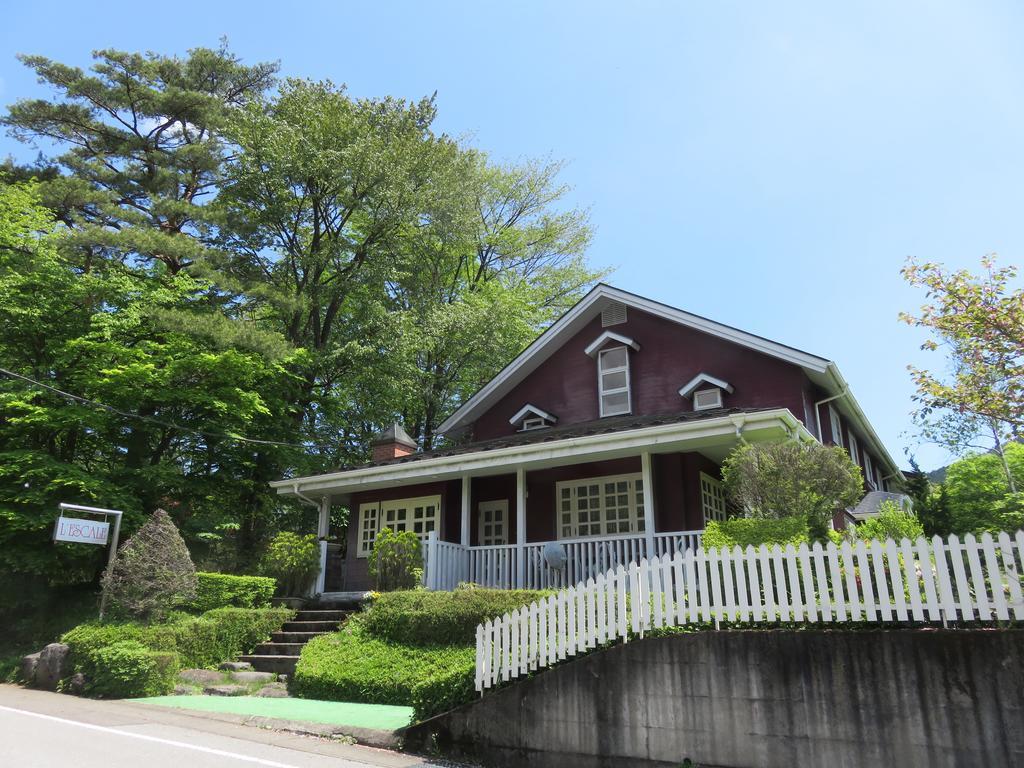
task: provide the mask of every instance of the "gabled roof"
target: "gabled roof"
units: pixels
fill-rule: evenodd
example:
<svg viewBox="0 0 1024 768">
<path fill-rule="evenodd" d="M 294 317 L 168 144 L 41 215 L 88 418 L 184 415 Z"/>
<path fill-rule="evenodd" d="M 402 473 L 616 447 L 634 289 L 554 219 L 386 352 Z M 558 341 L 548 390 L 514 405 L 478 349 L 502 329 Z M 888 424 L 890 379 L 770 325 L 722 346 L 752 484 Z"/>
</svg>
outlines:
<svg viewBox="0 0 1024 768">
<path fill-rule="evenodd" d="M 640 347 L 633 339 L 611 331 L 605 331 L 586 347 L 584 351 L 589 356 L 594 357 L 599 350 L 606 344 L 611 341 L 630 347 L 636 351 L 639 351 Z"/>
<path fill-rule="evenodd" d="M 527 403 L 514 416 L 509 419 L 510 424 L 515 425 L 520 423 L 527 415 L 532 413 L 537 417 L 544 419 L 553 423 L 557 422 L 557 417 L 531 404 Z"/>
<path fill-rule="evenodd" d="M 725 381 L 706 373 L 702 372 L 685 385 L 679 390 L 679 394 L 684 397 L 688 397 L 699 387 L 705 384 L 724 390 L 728 393 L 732 393 L 734 389 L 729 383 Z"/>
<path fill-rule="evenodd" d="M 644 297 L 602 283 L 597 285 L 439 426 L 438 433 L 447 433 L 472 423 L 475 419 L 553 355 L 566 341 L 578 332 L 611 302 L 618 302 L 627 306 L 736 344 L 801 367 L 815 384 L 831 394 L 847 393 L 841 400 L 841 409 L 857 424 L 892 471 L 898 471 L 898 467 L 887 451 L 849 390 L 847 383 L 833 362 L 827 359 Z"/>
</svg>

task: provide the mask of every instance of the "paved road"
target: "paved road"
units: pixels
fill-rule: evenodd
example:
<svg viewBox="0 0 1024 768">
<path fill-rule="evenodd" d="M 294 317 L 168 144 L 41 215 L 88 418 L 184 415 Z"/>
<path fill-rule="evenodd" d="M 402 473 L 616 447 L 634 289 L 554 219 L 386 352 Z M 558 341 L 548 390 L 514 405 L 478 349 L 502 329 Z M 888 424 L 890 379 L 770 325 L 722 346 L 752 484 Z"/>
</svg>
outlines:
<svg viewBox="0 0 1024 768">
<path fill-rule="evenodd" d="M 401 768 L 432 765 L 415 757 L 373 748 L 336 743 L 329 740 L 262 729 L 217 719 L 207 713 L 160 709 L 121 701 L 103 702 L 0 685 L 0 766 L 6 768 L 198 768 L 244 768 L 259 766 L 270 768 L 364 768 L 370 766 Z"/>
</svg>

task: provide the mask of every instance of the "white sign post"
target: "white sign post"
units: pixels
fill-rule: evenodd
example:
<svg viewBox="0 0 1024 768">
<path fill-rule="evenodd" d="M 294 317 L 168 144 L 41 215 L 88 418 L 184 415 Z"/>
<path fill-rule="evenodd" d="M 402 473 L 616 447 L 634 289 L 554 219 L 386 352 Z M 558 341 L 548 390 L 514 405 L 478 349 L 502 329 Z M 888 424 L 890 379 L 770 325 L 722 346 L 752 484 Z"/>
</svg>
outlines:
<svg viewBox="0 0 1024 768">
<path fill-rule="evenodd" d="M 107 569 L 110 569 L 117 552 L 122 511 L 64 503 L 60 503 L 59 507 L 61 514 L 56 523 L 54 531 L 54 541 L 100 545 L 105 545 L 108 541 L 110 524 L 106 518 L 113 517 L 113 535 L 110 541 Z M 104 516 L 102 521 L 65 517 L 67 511 Z M 102 619 L 105 609 L 106 595 L 105 591 L 101 594 L 100 617 Z"/>
</svg>

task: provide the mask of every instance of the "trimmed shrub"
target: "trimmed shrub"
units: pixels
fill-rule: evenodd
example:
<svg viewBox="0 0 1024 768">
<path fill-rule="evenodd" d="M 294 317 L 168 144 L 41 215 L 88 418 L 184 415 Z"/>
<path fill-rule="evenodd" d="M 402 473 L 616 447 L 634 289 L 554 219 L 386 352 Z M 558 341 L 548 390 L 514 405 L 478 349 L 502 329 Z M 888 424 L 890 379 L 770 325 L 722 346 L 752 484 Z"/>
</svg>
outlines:
<svg viewBox="0 0 1024 768">
<path fill-rule="evenodd" d="M 802 517 L 785 517 L 776 519 L 754 518 L 736 518 L 723 521 L 710 521 L 706 524 L 701 543 L 705 549 L 732 548 L 739 545 L 743 550 L 748 546 L 759 547 L 762 543 L 771 546 L 777 544 L 783 547 L 789 544 L 798 545 L 809 541 L 809 532 L 807 520 Z"/>
<path fill-rule="evenodd" d="M 422 565 L 423 561 L 422 546 L 418 536 L 412 531 L 396 532 L 385 526 L 376 536 L 368 560 L 369 574 L 377 590 L 387 592 L 395 590 L 409 590 L 419 585 L 422 579 Z"/>
<path fill-rule="evenodd" d="M 303 647 L 292 684 L 295 695 L 314 699 L 414 706 L 419 720 L 472 699 L 475 664 L 475 647 L 471 645 L 442 645 L 424 646 L 403 644 L 374 637 L 367 630 L 363 617 L 354 617 L 339 632 L 314 638 Z"/>
<path fill-rule="evenodd" d="M 417 645 L 475 645 L 476 626 L 546 596 L 548 592 L 521 590 L 499 590 L 461 587 L 452 592 L 417 590 L 381 593 L 369 606 L 361 617 L 368 632 L 376 637 L 396 642 Z"/>
<path fill-rule="evenodd" d="M 183 606 L 195 599 L 196 589 L 195 569 L 185 544 L 169 515 L 163 509 L 157 509 L 152 516 L 118 552 L 110 568 L 103 575 L 103 587 L 109 609 L 115 614 L 158 618 L 175 608 Z"/>
<path fill-rule="evenodd" d="M 196 573 L 197 579 L 196 599 L 189 605 L 190 609 L 200 613 L 223 607 L 258 608 L 269 605 L 277 587 L 275 579 L 262 576 L 245 576 L 217 573 L 201 573 Z"/>
<path fill-rule="evenodd" d="M 95 649 L 81 660 L 81 670 L 85 673 L 87 681 L 85 691 L 89 695 L 101 698 L 134 698 L 165 695 L 173 690 L 180 667 L 177 654 L 152 650 L 136 640 L 123 640 Z"/>
<path fill-rule="evenodd" d="M 910 512 L 905 511 L 892 501 L 885 501 L 879 507 L 879 514 L 857 524 L 853 531 L 853 537 L 857 539 L 872 540 L 881 540 L 892 539 L 900 542 L 904 537 L 913 541 L 924 535 L 924 529 L 917 516 Z"/>
<path fill-rule="evenodd" d="M 84 667 L 98 649 L 123 641 L 134 641 L 151 650 L 176 653 L 182 666 L 193 668 L 212 667 L 224 661 L 249 652 L 295 614 L 288 608 L 243 609 L 239 608 L 224 608 L 210 611 L 201 616 L 177 615 L 167 622 L 156 624 L 144 624 L 137 622 L 108 622 L 83 624 L 66 633 L 60 640 L 70 646 L 73 665 Z"/>
<path fill-rule="evenodd" d="M 263 558 L 262 569 L 265 575 L 276 579 L 281 594 L 285 596 L 302 596 L 308 592 L 319 571 L 320 563 L 320 552 L 316 536 L 311 534 L 302 536 L 289 531 L 282 531 L 274 536 Z"/>
</svg>

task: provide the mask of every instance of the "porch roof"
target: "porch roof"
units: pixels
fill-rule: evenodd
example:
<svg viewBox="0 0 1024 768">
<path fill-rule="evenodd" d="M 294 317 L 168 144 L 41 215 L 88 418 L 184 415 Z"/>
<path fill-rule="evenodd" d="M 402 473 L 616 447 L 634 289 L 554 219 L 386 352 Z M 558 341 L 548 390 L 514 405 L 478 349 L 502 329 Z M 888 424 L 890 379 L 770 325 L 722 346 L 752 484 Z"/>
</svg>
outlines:
<svg viewBox="0 0 1024 768">
<path fill-rule="evenodd" d="M 325 474 L 275 481 L 270 484 L 280 495 L 319 498 L 378 488 L 455 479 L 466 475 L 483 476 L 509 473 L 520 467 L 535 469 L 637 455 L 642 452 L 663 453 L 682 451 L 698 451 L 720 462 L 741 438 L 752 442 L 777 439 L 794 435 L 807 440 L 816 439 L 788 409 L 717 409 L 697 412 L 689 411 L 647 416 L 624 416 L 515 434 L 507 437 L 424 452 Z"/>
</svg>

